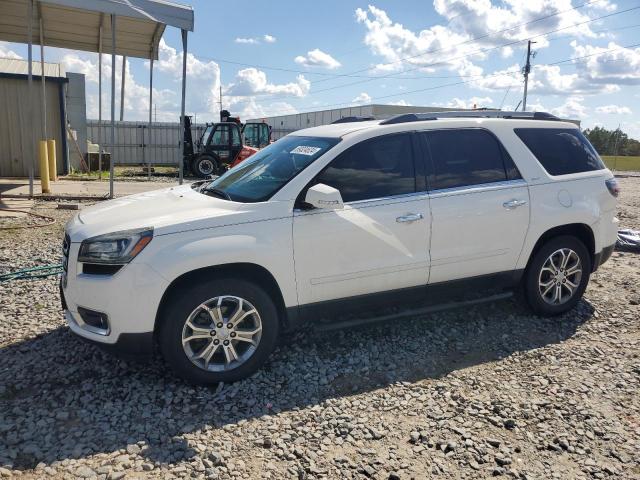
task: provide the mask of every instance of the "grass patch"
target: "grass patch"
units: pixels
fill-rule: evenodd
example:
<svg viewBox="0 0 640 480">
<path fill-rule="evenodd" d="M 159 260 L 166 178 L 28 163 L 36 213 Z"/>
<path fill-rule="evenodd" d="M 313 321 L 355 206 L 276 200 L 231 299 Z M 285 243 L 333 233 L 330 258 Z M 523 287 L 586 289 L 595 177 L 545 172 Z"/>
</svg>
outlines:
<svg viewBox="0 0 640 480">
<path fill-rule="evenodd" d="M 640 171 L 640 156 L 601 156 L 607 167 L 613 170 L 628 171 Z"/>
<path fill-rule="evenodd" d="M 114 171 L 114 179 L 133 179 L 137 178 L 146 179 L 148 175 L 142 166 L 115 166 Z M 63 177 L 64 179 L 77 180 L 99 180 L 108 181 L 109 177 L 109 171 L 103 171 L 101 176 L 98 171 L 93 171 L 88 173 L 75 170 Z M 176 167 L 170 166 L 154 166 L 151 176 L 154 177 L 178 177 L 178 171 Z"/>
</svg>

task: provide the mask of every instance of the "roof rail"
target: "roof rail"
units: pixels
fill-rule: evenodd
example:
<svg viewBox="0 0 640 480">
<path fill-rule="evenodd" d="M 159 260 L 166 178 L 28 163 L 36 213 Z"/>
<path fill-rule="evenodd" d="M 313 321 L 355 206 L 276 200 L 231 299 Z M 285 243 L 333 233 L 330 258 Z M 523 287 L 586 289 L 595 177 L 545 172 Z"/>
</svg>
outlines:
<svg viewBox="0 0 640 480">
<path fill-rule="evenodd" d="M 375 120 L 375 118 L 373 117 L 363 117 L 353 116 L 349 116 L 347 117 L 343 117 L 335 121 L 331 122 L 331 124 L 349 123 L 354 122 L 361 122 Z"/>
<path fill-rule="evenodd" d="M 442 118 L 494 118 L 517 119 L 549 120 L 554 121 L 560 121 L 561 119 L 547 112 L 522 112 L 510 111 L 488 110 L 475 110 L 473 111 L 447 111 L 441 112 L 411 113 L 398 115 L 382 121 L 379 125 L 386 125 L 421 121 L 434 120 Z"/>
</svg>

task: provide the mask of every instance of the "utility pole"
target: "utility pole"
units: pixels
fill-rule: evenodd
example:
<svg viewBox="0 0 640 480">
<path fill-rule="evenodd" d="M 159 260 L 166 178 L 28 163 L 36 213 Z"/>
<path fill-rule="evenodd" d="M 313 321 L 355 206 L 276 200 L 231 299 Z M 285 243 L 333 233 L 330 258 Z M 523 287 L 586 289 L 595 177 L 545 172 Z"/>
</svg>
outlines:
<svg viewBox="0 0 640 480">
<path fill-rule="evenodd" d="M 219 90 L 219 101 L 220 109 L 218 110 L 222 111 L 222 85 L 220 85 Z"/>
<path fill-rule="evenodd" d="M 530 40 L 529 39 L 527 47 L 527 59 L 526 64 L 523 70 L 524 78 L 524 92 L 522 106 L 522 111 L 526 111 L 527 102 L 528 79 L 531 68 L 531 63 L 530 61 L 532 56 L 531 47 L 532 43 L 537 43 Z M 534 52 L 533 56 L 535 56 Z"/>
</svg>

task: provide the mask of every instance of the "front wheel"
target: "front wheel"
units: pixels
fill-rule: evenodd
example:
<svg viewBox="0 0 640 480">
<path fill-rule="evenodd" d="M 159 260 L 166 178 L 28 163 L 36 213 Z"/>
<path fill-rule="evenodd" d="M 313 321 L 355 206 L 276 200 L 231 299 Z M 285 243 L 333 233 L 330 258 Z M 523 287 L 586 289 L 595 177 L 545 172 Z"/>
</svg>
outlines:
<svg viewBox="0 0 640 480">
<path fill-rule="evenodd" d="M 250 376 L 262 366 L 276 345 L 279 327 L 277 309 L 268 295 L 260 286 L 241 279 L 220 278 L 174 292 L 163 313 L 159 339 L 161 354 L 176 373 L 191 383 L 207 385 L 222 382 L 233 382 Z"/>
<path fill-rule="evenodd" d="M 219 162 L 213 157 L 206 155 L 204 155 L 196 158 L 193 164 L 193 171 L 196 176 L 200 178 L 207 178 L 213 175 L 217 175 L 219 168 Z"/>
<path fill-rule="evenodd" d="M 534 256 L 525 274 L 524 283 L 524 291 L 528 304 L 535 313 L 545 316 L 552 316 L 559 315 L 573 308 L 582 297 L 589 280 L 591 269 L 591 259 L 587 249 L 581 241 L 571 236 L 561 236 L 550 240 L 542 246 Z"/>
</svg>

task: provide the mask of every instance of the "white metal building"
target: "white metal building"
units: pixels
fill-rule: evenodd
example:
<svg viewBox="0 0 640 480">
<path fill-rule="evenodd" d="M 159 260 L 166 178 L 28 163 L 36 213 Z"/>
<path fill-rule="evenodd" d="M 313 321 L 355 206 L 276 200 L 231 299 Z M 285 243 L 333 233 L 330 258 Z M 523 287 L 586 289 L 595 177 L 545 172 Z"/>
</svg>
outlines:
<svg viewBox="0 0 640 480">
<path fill-rule="evenodd" d="M 465 109 L 457 109 L 441 107 L 430 107 L 372 104 L 368 105 L 358 106 L 304 113 L 270 117 L 253 119 L 247 121 L 264 121 L 272 127 L 272 135 L 274 139 L 278 139 L 296 130 L 316 126 L 329 124 L 341 118 L 353 116 L 364 117 L 373 117 L 376 119 L 382 119 L 405 113 L 422 113 L 461 110 Z"/>
</svg>

